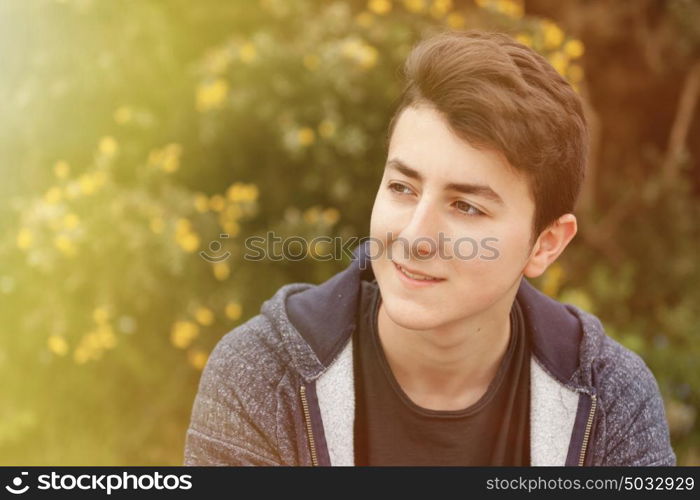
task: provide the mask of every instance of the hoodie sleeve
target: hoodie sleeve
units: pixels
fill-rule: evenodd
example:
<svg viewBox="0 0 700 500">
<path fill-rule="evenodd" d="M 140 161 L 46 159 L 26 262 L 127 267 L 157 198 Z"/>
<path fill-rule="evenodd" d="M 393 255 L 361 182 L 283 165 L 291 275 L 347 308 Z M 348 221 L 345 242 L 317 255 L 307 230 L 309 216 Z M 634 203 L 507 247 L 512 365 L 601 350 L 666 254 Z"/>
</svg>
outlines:
<svg viewBox="0 0 700 500">
<path fill-rule="evenodd" d="M 609 338 L 605 349 L 607 362 L 598 376 L 601 383 L 599 390 L 599 398 L 603 420 L 599 435 L 598 449 L 602 451 L 599 465 L 608 466 L 676 466 L 676 456 L 671 446 L 668 425 L 665 413 L 663 400 L 655 377 L 640 356 Z"/>
<path fill-rule="evenodd" d="M 274 396 L 271 392 L 261 399 L 259 391 L 268 389 L 265 382 L 261 380 L 260 364 L 252 363 L 256 351 L 250 347 L 255 333 L 245 323 L 222 338 L 212 352 L 203 371 L 193 406 L 190 424 L 186 434 L 184 457 L 184 465 L 191 466 L 218 465 L 233 466 L 256 465 L 280 465 L 280 460 L 276 447 L 274 412 Z M 256 390 L 257 394 L 250 394 L 250 390 Z"/>
</svg>

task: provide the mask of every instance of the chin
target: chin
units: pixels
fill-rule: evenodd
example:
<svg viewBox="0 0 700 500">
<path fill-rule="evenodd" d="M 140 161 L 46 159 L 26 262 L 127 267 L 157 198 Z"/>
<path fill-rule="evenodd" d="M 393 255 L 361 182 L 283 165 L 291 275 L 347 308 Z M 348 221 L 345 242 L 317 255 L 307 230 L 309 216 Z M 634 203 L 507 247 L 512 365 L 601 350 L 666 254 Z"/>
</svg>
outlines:
<svg viewBox="0 0 700 500">
<path fill-rule="evenodd" d="M 396 304 L 395 301 L 390 300 L 388 301 L 383 299 L 385 312 L 392 322 L 403 328 L 413 330 L 424 330 L 435 329 L 444 323 L 444 320 L 433 311 L 428 310 L 424 310 L 414 304 L 404 304 L 400 303 Z"/>
</svg>

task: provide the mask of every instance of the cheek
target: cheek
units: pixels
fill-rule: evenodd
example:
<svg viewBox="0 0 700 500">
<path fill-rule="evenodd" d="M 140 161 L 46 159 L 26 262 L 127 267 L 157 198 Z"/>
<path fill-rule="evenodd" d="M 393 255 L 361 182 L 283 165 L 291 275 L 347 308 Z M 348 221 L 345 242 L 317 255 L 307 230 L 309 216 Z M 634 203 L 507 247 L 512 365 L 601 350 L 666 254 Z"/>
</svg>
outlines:
<svg viewBox="0 0 700 500">
<path fill-rule="evenodd" d="M 479 231 L 475 236 L 479 243 L 480 254 L 489 258 L 484 261 L 484 265 L 500 267 L 504 266 L 508 267 L 509 263 L 521 262 L 525 252 L 529 249 L 529 239 L 530 235 L 525 221 L 514 220 L 504 220 L 497 223 L 485 225 L 483 231 Z"/>
<path fill-rule="evenodd" d="M 521 270 L 527 249 L 527 236 L 519 231 L 515 234 L 510 234 L 506 231 L 488 231 L 474 236 L 473 240 L 454 248 L 459 250 L 459 254 L 455 253 L 452 267 L 454 273 L 465 278 L 461 281 L 467 287 L 472 287 L 476 283 L 485 289 L 500 288 L 504 283 L 509 285 L 515 277 Z"/>
<path fill-rule="evenodd" d="M 385 241 L 387 237 L 387 232 L 392 231 L 396 234 L 398 225 L 400 225 L 401 215 L 397 208 L 384 194 L 381 194 L 375 199 L 370 220 L 370 236 Z"/>
</svg>

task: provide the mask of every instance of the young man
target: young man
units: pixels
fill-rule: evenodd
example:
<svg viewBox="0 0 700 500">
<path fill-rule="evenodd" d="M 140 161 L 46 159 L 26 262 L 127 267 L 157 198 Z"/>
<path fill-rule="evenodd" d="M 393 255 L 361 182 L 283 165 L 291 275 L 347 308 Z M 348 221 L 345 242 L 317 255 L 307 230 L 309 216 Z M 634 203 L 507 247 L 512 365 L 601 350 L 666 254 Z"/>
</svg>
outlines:
<svg viewBox="0 0 700 500">
<path fill-rule="evenodd" d="M 355 250 L 352 264 L 319 286 L 301 282 L 285 285 L 263 304 L 259 314 L 223 337 L 213 351 L 202 376 L 186 438 L 185 465 L 676 465 L 657 382 L 641 358 L 606 335 L 598 319 L 579 308 L 547 298 L 524 279 L 540 276 L 561 253 L 578 230 L 573 210 L 585 170 L 587 133 L 579 97 L 544 58 L 505 35 L 472 31 L 444 33 L 416 45 L 406 63 L 407 86 L 390 128 L 387 161 L 371 215 L 370 238 Z"/>
</svg>

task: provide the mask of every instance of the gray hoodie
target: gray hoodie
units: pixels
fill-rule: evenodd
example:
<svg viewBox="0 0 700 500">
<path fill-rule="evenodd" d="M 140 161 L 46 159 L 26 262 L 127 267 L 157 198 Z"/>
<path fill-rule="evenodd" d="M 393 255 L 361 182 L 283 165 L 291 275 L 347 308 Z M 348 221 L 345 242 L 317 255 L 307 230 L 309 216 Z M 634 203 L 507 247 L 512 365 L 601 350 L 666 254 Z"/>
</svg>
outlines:
<svg viewBox="0 0 700 500">
<path fill-rule="evenodd" d="M 321 284 L 295 283 L 284 285 L 262 305 L 260 313 L 223 336 L 213 350 L 202 374 L 186 436 L 184 465 L 354 465 L 353 431 L 355 412 L 352 336 L 356 323 L 360 281 L 374 279 L 368 255 L 367 241 L 354 250 L 353 260 L 347 268 Z M 530 405 L 531 465 L 564 465 L 623 466 L 675 465 L 677 460 L 670 444 L 669 431 L 657 382 L 642 358 L 606 335 L 598 318 L 570 304 L 562 304 L 539 292 L 523 277 L 517 295 L 532 339 Z"/>
</svg>

